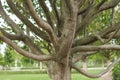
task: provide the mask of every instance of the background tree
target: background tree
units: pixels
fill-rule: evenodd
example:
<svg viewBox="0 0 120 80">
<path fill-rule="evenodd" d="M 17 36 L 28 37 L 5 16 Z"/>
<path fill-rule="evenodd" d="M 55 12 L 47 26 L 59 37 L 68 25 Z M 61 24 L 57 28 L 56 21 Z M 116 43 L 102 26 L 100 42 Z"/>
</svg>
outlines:
<svg viewBox="0 0 120 80">
<path fill-rule="evenodd" d="M 6 64 L 6 66 L 10 67 L 11 65 L 9 64 L 13 64 L 15 59 L 14 53 L 15 53 L 13 49 L 9 46 L 7 46 L 5 52 L 4 56 L 4 60 Z"/>
<path fill-rule="evenodd" d="M 35 1 L 29 0 L 6 0 L 5 4 L 0 0 L 3 4 L 0 3 L 0 14 L 3 19 L 7 22 L 8 26 L 7 25 L 8 29 L 5 29 L 5 26 L 1 26 L 0 29 L 0 40 L 8 44 L 9 45 L 19 53 L 22 55 L 35 60 L 40 61 L 45 61 L 45 63 L 48 69 L 48 73 L 51 79 L 54 80 L 71 80 L 71 70 L 72 68 L 76 70 L 87 77 L 96 78 L 101 76 L 111 69 L 112 65 L 113 66 L 120 61 L 120 58 L 119 58 L 109 65 L 107 69 L 102 73 L 97 75 L 93 75 L 89 74 L 76 65 L 74 64 L 76 63 L 85 56 L 89 56 L 89 55 L 97 53 L 100 51 L 105 50 L 109 50 L 111 51 L 116 50 L 120 50 L 120 45 L 115 44 L 113 45 L 109 43 L 112 39 L 118 39 L 120 36 L 120 22 L 118 21 L 114 21 L 116 22 L 112 25 L 111 26 L 109 22 L 107 25 L 97 24 L 93 26 L 90 26 L 97 18 L 100 14 L 105 12 L 119 4 L 120 0 L 33 0 Z M 15 43 L 16 39 L 17 41 L 21 41 L 32 51 L 28 51 L 21 48 L 20 45 L 16 45 Z M 12 20 L 8 14 L 16 15 L 22 24 L 22 26 L 19 25 L 16 21 Z M 97 41 L 100 41 L 101 43 L 97 45 L 93 44 Z M 26 29 L 29 30 L 29 35 L 27 34 Z M 44 45 L 38 45 L 44 42 Z M 104 17 L 109 19 L 109 17 L 105 17 L 103 14 Z M 92 29 L 92 32 L 89 30 Z M 35 41 L 36 39 L 37 43 Z M 108 16 L 110 15 L 105 15 Z"/>
<path fill-rule="evenodd" d="M 3 66 L 1 67 L 5 66 L 5 62 L 2 54 L 0 54 L 0 66 Z"/>
</svg>

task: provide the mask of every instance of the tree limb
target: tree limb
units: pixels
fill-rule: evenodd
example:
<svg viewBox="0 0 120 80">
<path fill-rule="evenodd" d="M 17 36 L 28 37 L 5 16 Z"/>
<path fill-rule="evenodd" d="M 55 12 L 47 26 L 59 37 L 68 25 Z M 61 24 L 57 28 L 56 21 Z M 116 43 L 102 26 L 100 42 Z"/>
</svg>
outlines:
<svg viewBox="0 0 120 80">
<path fill-rule="evenodd" d="M 112 63 L 104 70 L 102 71 L 104 72 L 100 72 L 102 73 L 95 75 L 97 74 L 93 74 L 93 75 L 88 73 L 82 69 L 77 66 L 73 64 L 71 64 L 71 67 L 79 72 L 84 75 L 91 78 L 99 78 L 100 77 L 112 69 L 113 66 L 119 62 L 120 62 L 120 58 L 116 60 Z"/>
<path fill-rule="evenodd" d="M 107 1 L 105 5 L 105 0 L 101 1 L 96 7 L 92 6 L 93 7 L 90 6 L 86 8 L 79 12 L 78 11 L 78 15 L 82 14 L 83 15 L 85 15 L 85 17 L 82 21 L 81 23 L 77 24 L 76 35 L 77 36 L 79 32 L 83 30 L 84 28 L 85 30 L 85 26 L 86 27 L 91 23 L 94 18 L 98 13 L 103 11 L 104 10 L 112 8 L 116 6 L 120 1 L 120 0 L 113 0 L 108 3 L 107 4 Z M 91 0 L 91 1 L 92 1 L 93 0 Z M 98 10 L 98 8 L 99 8 L 99 9 Z M 83 14 L 83 13 L 84 13 L 85 14 Z"/>
<path fill-rule="evenodd" d="M 59 13 L 58 13 L 56 5 L 55 6 L 56 0 L 49 0 L 50 4 L 51 4 L 52 10 L 54 14 L 57 21 L 57 24 L 59 24 L 60 18 Z"/>
<path fill-rule="evenodd" d="M 22 34 L 23 32 L 15 22 L 11 19 L 10 18 L 6 13 L 3 8 L 0 0 L 0 13 L 2 17 L 13 30 L 14 32 L 18 34 Z"/>
<path fill-rule="evenodd" d="M 41 51 L 40 47 L 39 47 L 36 45 L 35 45 L 33 40 L 28 36 L 24 36 L 24 39 L 22 40 L 30 49 L 34 54 L 41 55 L 46 54 Z"/>
<path fill-rule="evenodd" d="M 102 0 L 96 7 L 96 8 L 100 8 L 107 0 Z"/>
<path fill-rule="evenodd" d="M 74 41 L 73 46 L 73 47 L 76 46 L 87 44 L 97 41 L 99 39 L 94 35 L 90 35 L 85 37 Z M 107 28 L 98 33 L 98 35 L 102 38 L 106 36 L 116 30 L 117 27 L 117 29 L 120 28 L 120 22 L 119 22 L 115 24 L 111 26 L 110 26 Z"/>
<path fill-rule="evenodd" d="M 73 53 L 85 51 L 94 51 L 107 50 L 120 50 L 120 45 L 103 45 L 99 46 L 79 46 L 72 48 L 71 53 Z"/>
<path fill-rule="evenodd" d="M 39 56 L 29 52 L 25 51 L 19 47 L 15 45 L 12 41 L 1 34 L 0 35 L 0 40 L 1 40 L 9 45 L 13 48 L 19 53 L 24 56 L 28 57 L 32 59 L 40 61 L 44 61 L 53 60 L 54 58 L 52 56 L 48 55 L 39 55 Z"/>
<path fill-rule="evenodd" d="M 51 42 L 54 44 L 55 47 L 57 44 L 57 37 L 54 32 L 50 25 L 42 20 L 38 15 L 34 8 L 31 0 L 25 0 L 26 4 L 27 5 L 29 10 L 31 14 L 31 15 L 38 25 L 40 27 L 44 30 L 48 32 Z"/>
<path fill-rule="evenodd" d="M 50 12 L 46 4 L 45 5 L 45 1 L 41 0 L 38 0 L 40 5 L 42 8 L 44 12 L 48 22 L 51 26 L 53 29 L 54 26 L 51 16 Z"/>
<path fill-rule="evenodd" d="M 23 34 L 10 34 L 5 31 L 3 30 L 5 29 L 0 28 L 0 31 L 3 35 L 12 40 L 22 40 L 23 38 Z"/>
<path fill-rule="evenodd" d="M 98 12 L 100 12 L 104 10 L 112 8 L 116 6 L 120 1 L 120 0 L 111 0 L 109 3 L 105 3 L 100 7 Z"/>
<path fill-rule="evenodd" d="M 30 30 L 36 34 L 36 35 L 45 40 L 48 42 L 50 42 L 49 38 L 46 33 L 42 31 L 31 23 L 27 18 L 26 16 L 25 18 L 25 16 L 21 14 L 12 1 L 13 0 L 6 0 L 9 6 L 14 13 L 26 26 L 30 28 Z"/>
<path fill-rule="evenodd" d="M 112 39 L 113 39 L 114 36 L 118 33 L 119 29 L 116 29 L 114 33 L 104 42 L 104 44 L 108 42 Z"/>
<path fill-rule="evenodd" d="M 72 57 L 72 61 L 73 63 L 77 63 L 79 61 L 84 57 L 82 56 L 86 56 L 87 58 L 88 55 L 95 54 L 97 52 L 95 51 L 91 51 L 87 52 L 80 52 L 76 54 Z M 72 52 L 71 54 L 73 54 Z"/>
</svg>

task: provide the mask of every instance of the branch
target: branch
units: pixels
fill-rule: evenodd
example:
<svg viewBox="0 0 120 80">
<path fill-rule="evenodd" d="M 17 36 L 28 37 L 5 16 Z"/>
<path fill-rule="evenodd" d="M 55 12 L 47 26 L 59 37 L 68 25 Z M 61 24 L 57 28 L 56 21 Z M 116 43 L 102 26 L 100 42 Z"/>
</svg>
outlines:
<svg viewBox="0 0 120 80">
<path fill-rule="evenodd" d="M 0 35 L 0 40 L 6 43 L 13 48 L 19 53 L 24 56 L 28 57 L 32 59 L 40 61 L 44 61 L 53 60 L 53 57 L 49 55 L 39 55 L 39 56 L 29 52 L 25 51 L 19 47 L 15 45 L 12 41 L 1 34 Z"/>
<path fill-rule="evenodd" d="M 116 32 L 118 33 L 114 35 L 113 38 L 116 39 L 114 38 L 119 38 L 120 36 L 120 32 Z M 112 35 L 115 33 L 112 33 L 105 36 L 106 40 L 107 39 Z"/>
<path fill-rule="evenodd" d="M 11 40 L 18 40 L 23 41 L 28 47 L 29 45 L 29 47 L 32 51 L 33 53 L 38 55 L 43 54 L 45 54 L 39 49 L 41 48 L 36 47 L 38 46 L 33 43 L 33 42 L 28 36 L 20 34 L 21 35 L 18 35 L 10 34 L 6 32 L 1 28 L 0 29 L 0 30 L 3 35 Z"/>
<path fill-rule="evenodd" d="M 100 7 L 98 12 L 102 12 L 101 11 L 109 9 L 115 7 L 120 1 L 120 0 L 112 0 L 108 3 L 106 3 Z"/>
<path fill-rule="evenodd" d="M 23 38 L 23 34 L 15 34 L 17 35 L 6 33 L 8 32 L 4 31 L 4 29 L 0 28 L 0 31 L 3 35 L 12 40 L 22 40 Z"/>
<path fill-rule="evenodd" d="M 89 6 L 89 7 L 84 9 L 78 13 L 78 15 L 82 14 L 85 15 L 85 17 L 82 21 L 81 23 L 77 24 L 78 26 L 77 27 L 76 34 L 77 36 L 80 31 L 81 31 L 91 23 L 94 18 L 98 13 L 103 11 L 104 10 L 112 8 L 116 6 L 120 1 L 120 0 L 113 0 L 108 3 L 107 1 L 105 5 L 105 0 L 102 0 L 96 7 L 92 6 L 94 7 Z M 97 8 L 100 7 L 99 9 Z M 91 1 L 92 1 L 93 0 L 91 0 Z M 90 7 L 91 7 L 91 8 L 90 9 Z M 88 9 L 88 10 L 87 11 L 87 9 Z M 83 14 L 83 13 L 84 13 L 85 14 Z"/>
<path fill-rule="evenodd" d="M 81 52 L 77 53 L 73 56 L 72 61 L 73 63 L 77 63 L 79 61 L 84 57 L 82 56 L 86 56 L 87 58 L 88 55 L 95 54 L 97 52 L 95 51 L 91 51 L 87 52 Z M 74 54 L 73 52 L 72 54 Z"/>
<path fill-rule="evenodd" d="M 31 23 L 27 18 L 27 17 L 20 13 L 20 12 L 16 7 L 12 1 L 13 0 L 6 0 L 9 6 L 14 13 L 26 26 L 30 28 L 30 30 L 36 34 L 36 35 L 45 40 L 48 42 L 50 42 L 49 38 L 46 33 L 42 31 Z"/>
<path fill-rule="evenodd" d="M 45 5 L 45 1 L 41 0 L 38 0 L 40 5 L 42 8 L 44 12 L 48 22 L 51 26 L 53 29 L 53 24 L 50 12 L 46 4 Z"/>
<path fill-rule="evenodd" d="M 111 64 L 104 70 L 99 74 L 95 75 L 97 74 L 93 74 L 93 75 L 88 73 L 82 69 L 77 66 L 73 64 L 71 64 L 71 67 L 79 72 L 84 75 L 91 78 L 98 78 L 105 74 L 112 69 L 113 66 L 119 62 L 120 62 L 120 58 L 116 60 Z"/>
<path fill-rule="evenodd" d="M 96 7 L 96 8 L 100 8 L 107 0 L 102 0 Z"/>
<path fill-rule="evenodd" d="M 119 29 L 116 29 L 114 33 L 107 39 L 108 40 L 103 43 L 105 43 L 109 42 L 112 38 L 113 39 L 114 36 L 118 33 Z"/>
<path fill-rule="evenodd" d="M 50 25 L 42 20 L 38 15 L 34 8 L 31 0 L 25 0 L 26 4 L 28 7 L 29 11 L 31 14 L 31 15 L 38 25 L 40 27 L 44 30 L 48 32 L 51 42 L 54 44 L 55 47 L 57 44 L 57 37 L 54 32 Z"/>
<path fill-rule="evenodd" d="M 74 41 L 73 46 L 73 47 L 76 46 L 88 44 L 94 42 L 98 40 L 98 38 L 94 35 L 90 35 L 85 37 Z M 120 22 L 119 22 L 115 24 L 111 26 L 110 26 L 107 28 L 98 33 L 98 35 L 102 38 L 111 33 L 117 29 L 120 28 Z"/>
<path fill-rule="evenodd" d="M 79 46 L 72 48 L 71 52 L 73 53 L 87 51 L 94 51 L 107 50 L 120 50 L 120 45 L 103 45 L 99 46 Z"/>
<path fill-rule="evenodd" d="M 88 26 L 93 20 L 96 15 L 94 13 L 98 10 L 96 9 L 95 9 L 93 5 L 89 5 L 91 6 L 87 6 L 84 10 L 83 8 L 82 10 L 78 12 L 78 15 L 81 15 L 82 13 L 83 20 L 82 18 L 82 22 L 78 22 L 77 24 L 76 31 L 76 37 L 79 33 L 80 32 Z"/>
<path fill-rule="evenodd" d="M 49 0 L 50 3 L 54 14 L 56 19 L 59 25 L 60 18 L 59 13 L 58 13 L 56 5 L 55 6 L 56 0 Z"/>
<path fill-rule="evenodd" d="M 97 38 L 99 40 L 103 43 L 104 43 L 104 41 L 101 37 L 101 36 L 95 33 L 94 34 Z"/>
<path fill-rule="evenodd" d="M 78 8 L 80 9 L 85 2 L 87 0 L 77 0 L 78 4 Z"/>
<path fill-rule="evenodd" d="M 34 39 L 32 40 L 33 39 L 28 36 L 24 36 L 24 39 L 22 40 L 30 49 L 34 54 L 41 55 L 39 54 L 43 55 L 44 54 L 38 46 L 34 44 Z"/>
<path fill-rule="evenodd" d="M 0 0 L 0 13 L 2 17 L 13 30 L 14 32 L 18 34 L 22 34 L 23 32 L 22 31 L 16 23 L 11 19 L 10 18 L 6 13 L 3 8 Z"/>
</svg>

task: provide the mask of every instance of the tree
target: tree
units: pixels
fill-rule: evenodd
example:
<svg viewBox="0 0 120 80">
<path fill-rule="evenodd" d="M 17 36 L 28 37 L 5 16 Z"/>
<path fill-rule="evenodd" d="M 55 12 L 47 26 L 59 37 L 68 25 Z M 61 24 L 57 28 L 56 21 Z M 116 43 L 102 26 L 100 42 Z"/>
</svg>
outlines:
<svg viewBox="0 0 120 80">
<path fill-rule="evenodd" d="M 40 61 L 45 61 L 44 63 L 46 64 L 50 78 L 53 80 L 71 80 L 71 70 L 72 68 L 76 70 L 87 77 L 96 78 L 101 76 L 111 69 L 112 65 L 113 66 L 120 61 L 119 57 L 117 60 L 116 60 L 110 65 L 108 67 L 103 73 L 96 75 L 92 75 L 86 72 L 74 64 L 81 59 L 82 59 L 82 56 L 88 56 L 92 54 L 94 54 L 102 50 L 109 50 L 111 51 L 116 50 L 120 50 L 120 45 L 114 44 L 109 44 L 109 42 L 113 39 L 118 39 L 120 36 L 120 31 L 119 33 L 120 26 L 120 22 L 118 21 L 114 21 L 116 22 L 112 25 L 106 24 L 108 25 L 100 25 L 98 24 L 102 22 L 97 22 L 95 26 L 90 26 L 94 20 L 102 13 L 107 11 L 116 6 L 120 1 L 120 0 L 6 0 L 6 1 L 8 5 L 5 8 L 0 2 L 0 14 L 2 18 L 6 21 L 9 27 L 9 29 L 5 29 L 1 25 L 0 30 L 0 40 L 6 43 L 16 50 L 16 51 L 22 55 L 35 60 Z M 7 11 L 12 14 L 14 14 L 21 20 L 22 26 L 21 26 L 10 18 L 6 11 Z M 21 41 L 28 46 L 31 51 L 27 51 L 23 49 L 18 45 L 14 44 L 14 43 L 17 39 L 17 41 Z M 98 46 L 93 44 L 97 41 L 101 42 Z M 31 35 L 26 34 L 26 30 L 30 31 Z M 88 30 L 89 26 L 91 28 L 93 32 L 89 29 Z M 37 44 L 34 42 L 37 41 Z"/>
<path fill-rule="evenodd" d="M 0 52 L 0 66 L 5 66 L 5 62 L 2 54 Z"/>
<path fill-rule="evenodd" d="M 13 49 L 9 46 L 7 46 L 5 50 L 4 58 L 6 65 L 10 67 L 10 64 L 14 62 L 15 59 L 14 54 L 15 53 Z"/>
</svg>

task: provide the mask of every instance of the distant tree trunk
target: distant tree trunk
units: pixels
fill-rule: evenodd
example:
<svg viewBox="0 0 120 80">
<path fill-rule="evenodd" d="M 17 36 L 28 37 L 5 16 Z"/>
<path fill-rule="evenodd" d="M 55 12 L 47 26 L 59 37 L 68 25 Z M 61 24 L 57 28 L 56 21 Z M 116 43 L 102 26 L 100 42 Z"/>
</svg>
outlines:
<svg viewBox="0 0 120 80">
<path fill-rule="evenodd" d="M 82 60 L 82 64 L 83 70 L 87 71 L 87 58 L 83 58 Z"/>
<path fill-rule="evenodd" d="M 40 62 L 40 70 L 42 70 L 42 62 Z"/>
<path fill-rule="evenodd" d="M 83 68 L 86 72 L 87 70 L 87 62 L 85 61 L 83 61 Z"/>
<path fill-rule="evenodd" d="M 107 61 L 107 65 L 108 67 L 111 63 L 110 59 L 108 59 Z"/>
<path fill-rule="evenodd" d="M 103 69 L 104 67 L 104 60 L 102 60 L 101 62 L 102 64 Z"/>
</svg>

